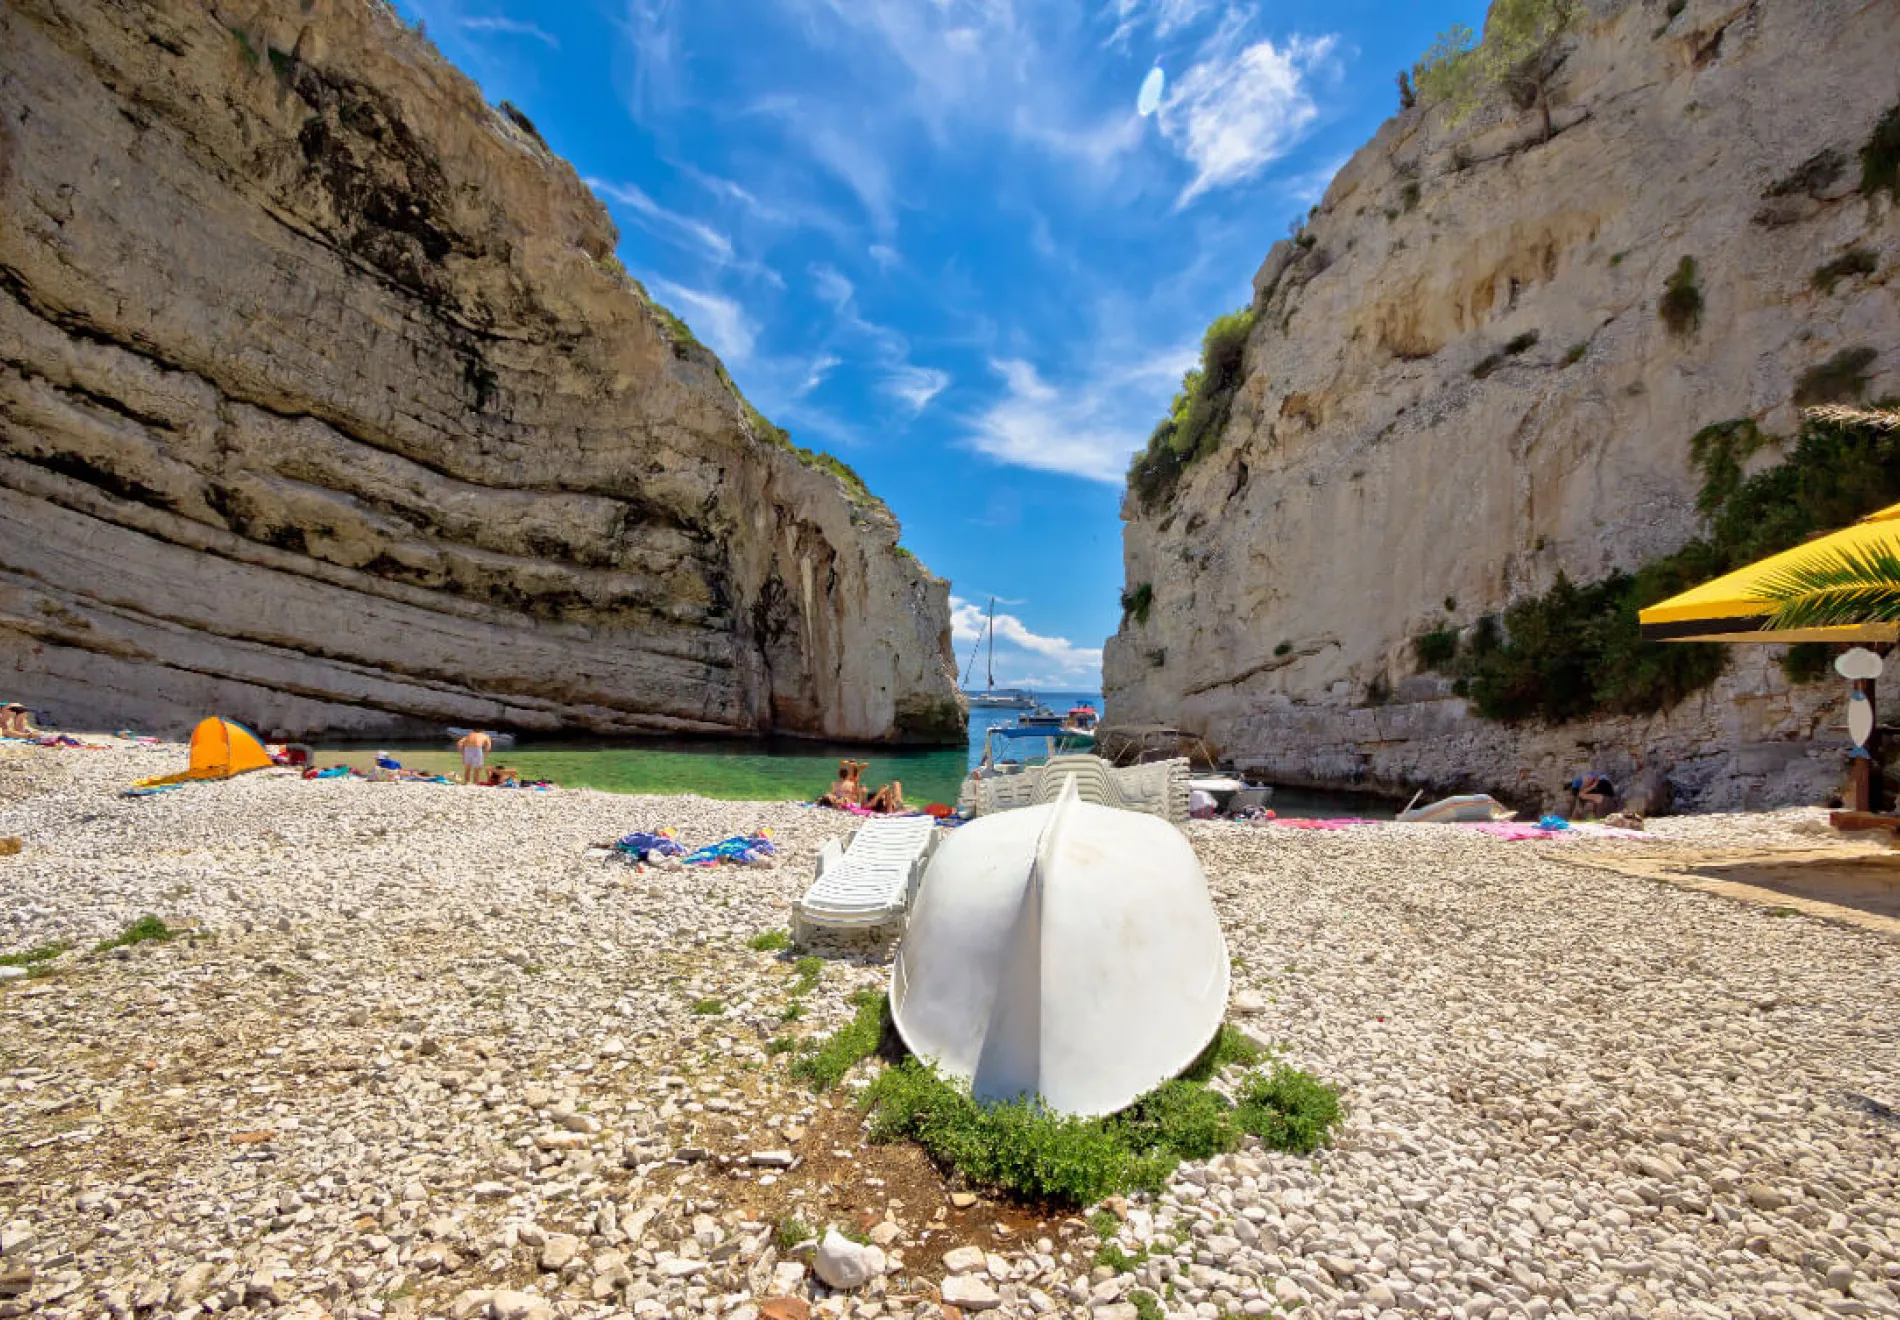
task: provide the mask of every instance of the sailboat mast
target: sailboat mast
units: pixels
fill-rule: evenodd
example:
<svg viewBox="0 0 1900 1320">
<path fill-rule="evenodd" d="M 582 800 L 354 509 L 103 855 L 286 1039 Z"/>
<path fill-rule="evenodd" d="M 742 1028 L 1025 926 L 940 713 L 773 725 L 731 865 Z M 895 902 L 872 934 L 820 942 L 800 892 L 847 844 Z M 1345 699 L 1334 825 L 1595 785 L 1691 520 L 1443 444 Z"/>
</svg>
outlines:
<svg viewBox="0 0 1900 1320">
<path fill-rule="evenodd" d="M 994 689 L 994 607 L 995 599 L 993 595 L 989 602 L 987 631 L 988 637 L 988 657 L 986 690 Z"/>
</svg>

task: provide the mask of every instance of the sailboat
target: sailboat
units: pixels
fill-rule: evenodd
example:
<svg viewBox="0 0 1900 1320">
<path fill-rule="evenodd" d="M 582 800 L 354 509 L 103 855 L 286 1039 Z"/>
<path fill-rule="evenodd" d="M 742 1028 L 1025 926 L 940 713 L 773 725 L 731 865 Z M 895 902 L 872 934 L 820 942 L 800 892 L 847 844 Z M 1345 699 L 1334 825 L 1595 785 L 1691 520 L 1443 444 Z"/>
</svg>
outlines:
<svg viewBox="0 0 1900 1320">
<path fill-rule="evenodd" d="M 997 688 L 994 683 L 994 610 L 995 598 L 991 596 L 984 633 L 973 646 L 971 656 L 965 671 L 962 684 L 963 692 L 971 708 L 992 708 L 1034 710 L 1038 703 L 1032 694 L 1024 690 L 1011 688 Z M 978 692 L 970 689 L 969 682 L 979 651 L 987 640 L 988 658 L 985 690 Z"/>
</svg>

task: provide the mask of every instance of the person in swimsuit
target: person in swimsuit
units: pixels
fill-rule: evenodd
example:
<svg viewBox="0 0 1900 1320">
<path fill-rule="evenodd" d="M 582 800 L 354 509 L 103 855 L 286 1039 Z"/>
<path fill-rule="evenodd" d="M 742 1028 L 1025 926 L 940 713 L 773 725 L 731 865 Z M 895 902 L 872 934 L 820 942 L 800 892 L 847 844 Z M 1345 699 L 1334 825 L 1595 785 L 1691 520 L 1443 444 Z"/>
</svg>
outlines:
<svg viewBox="0 0 1900 1320">
<path fill-rule="evenodd" d="M 878 789 L 866 805 L 868 809 L 874 812 L 889 814 L 903 812 L 905 808 L 902 792 L 901 781 L 894 781 Z"/>
<path fill-rule="evenodd" d="M 457 741 L 457 745 L 461 752 L 463 764 L 463 775 L 462 782 L 466 784 L 477 784 L 487 751 L 492 745 L 491 737 L 481 730 L 472 730 Z"/>
<path fill-rule="evenodd" d="M 35 731 L 31 726 L 29 713 L 25 707 L 18 703 L 10 703 L 0 710 L 0 736 L 20 738 L 29 738 L 35 736 Z"/>
<path fill-rule="evenodd" d="M 1589 772 L 1570 782 L 1570 787 L 1578 803 L 1572 815 L 1582 818 L 1598 818 L 1613 809 L 1616 798 L 1616 791 L 1612 782 L 1605 776 L 1596 772 Z"/>
<path fill-rule="evenodd" d="M 861 805 L 863 800 L 862 774 L 868 763 L 841 759 L 838 769 L 838 777 L 827 792 L 817 800 L 817 805 L 836 808 Z"/>
</svg>

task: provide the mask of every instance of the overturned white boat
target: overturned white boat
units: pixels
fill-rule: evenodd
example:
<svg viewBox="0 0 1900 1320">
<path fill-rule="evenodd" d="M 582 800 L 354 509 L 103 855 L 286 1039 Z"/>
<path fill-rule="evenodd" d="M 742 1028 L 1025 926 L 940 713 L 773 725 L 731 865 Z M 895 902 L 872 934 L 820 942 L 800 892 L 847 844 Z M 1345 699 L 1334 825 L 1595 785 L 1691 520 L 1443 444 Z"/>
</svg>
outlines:
<svg viewBox="0 0 1900 1320">
<path fill-rule="evenodd" d="M 1200 865 L 1182 832 L 1161 818 L 1081 801 L 1071 780 L 1053 803 L 988 815 L 948 834 L 928 867 L 891 975 L 893 1021 L 914 1054 L 935 1063 L 944 1075 L 969 1082 L 976 1099 L 991 1101 L 1037 1096 L 1054 1111 L 1083 1117 L 1113 1113 L 1186 1068 L 1211 1041 L 1224 1016 L 1229 984 L 1228 952 Z"/>
<path fill-rule="evenodd" d="M 1512 819 L 1517 813 L 1489 795 L 1473 794 L 1449 797 L 1421 807 L 1415 805 L 1422 793 L 1414 796 L 1413 804 L 1396 816 L 1399 822 L 1466 823 L 1477 823 Z"/>
</svg>

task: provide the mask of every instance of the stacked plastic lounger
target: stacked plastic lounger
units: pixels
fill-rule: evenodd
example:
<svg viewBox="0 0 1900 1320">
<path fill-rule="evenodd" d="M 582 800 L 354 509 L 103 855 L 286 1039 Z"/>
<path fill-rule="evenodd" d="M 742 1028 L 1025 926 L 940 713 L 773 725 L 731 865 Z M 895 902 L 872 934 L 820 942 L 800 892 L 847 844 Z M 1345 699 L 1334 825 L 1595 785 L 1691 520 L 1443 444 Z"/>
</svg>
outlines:
<svg viewBox="0 0 1900 1320">
<path fill-rule="evenodd" d="M 816 879 L 804 896 L 793 904 L 793 937 L 799 941 L 813 928 L 837 930 L 866 929 L 902 920 L 934 838 L 934 819 L 925 816 L 869 820 L 842 849 L 836 839 L 827 843 L 821 851 Z"/>
<path fill-rule="evenodd" d="M 1055 757 L 1049 762 L 1017 774 L 967 781 L 958 807 L 976 816 L 1054 802 L 1068 777 L 1076 779 L 1079 798 L 1085 802 L 1155 815 L 1180 826 L 1188 820 L 1189 762 L 1184 758 L 1114 769 L 1100 758 L 1090 755 Z"/>
</svg>

